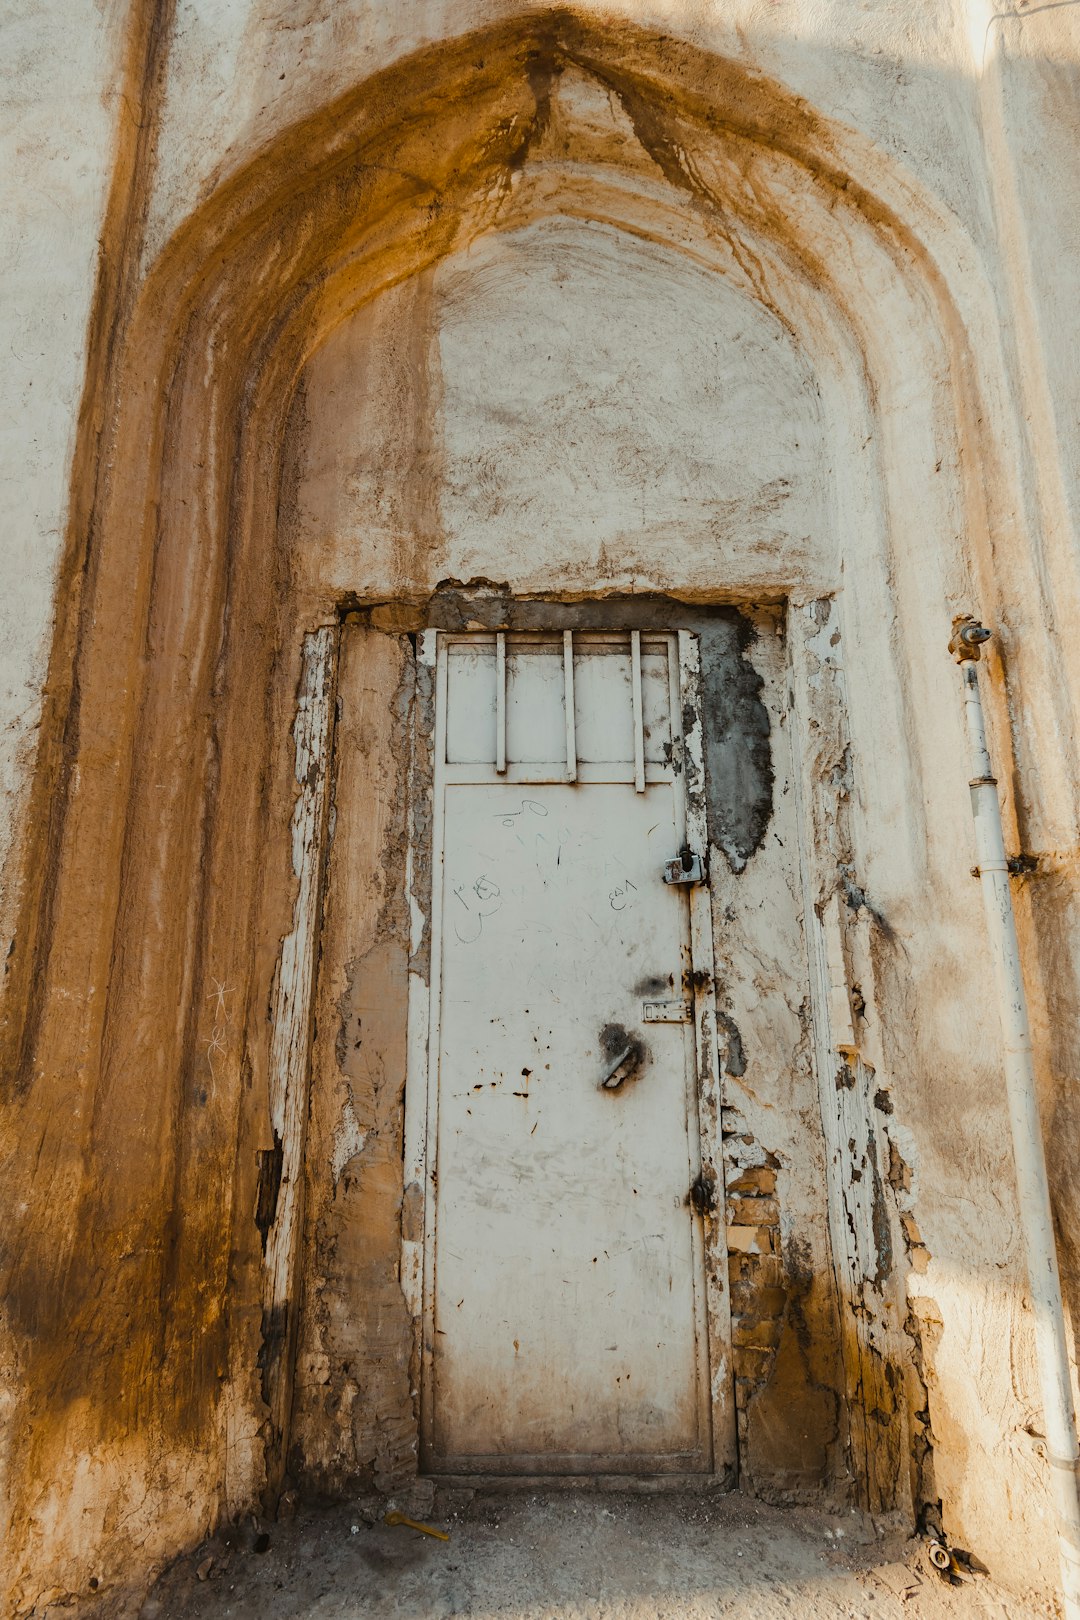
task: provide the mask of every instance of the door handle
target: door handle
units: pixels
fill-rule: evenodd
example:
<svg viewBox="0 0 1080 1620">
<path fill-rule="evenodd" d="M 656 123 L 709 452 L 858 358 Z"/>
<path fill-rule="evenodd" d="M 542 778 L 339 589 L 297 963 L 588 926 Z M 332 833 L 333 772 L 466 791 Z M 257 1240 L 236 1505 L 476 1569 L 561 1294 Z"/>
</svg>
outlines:
<svg viewBox="0 0 1080 1620">
<path fill-rule="evenodd" d="M 627 1077 L 631 1067 L 629 1061 L 632 1055 L 632 1047 L 628 1046 L 614 1058 L 600 1083 L 602 1089 L 617 1089 Z"/>
<path fill-rule="evenodd" d="M 612 1059 L 607 1070 L 600 1082 L 600 1089 L 616 1090 L 639 1069 L 644 1053 L 640 1043 L 632 1041 Z"/>
</svg>

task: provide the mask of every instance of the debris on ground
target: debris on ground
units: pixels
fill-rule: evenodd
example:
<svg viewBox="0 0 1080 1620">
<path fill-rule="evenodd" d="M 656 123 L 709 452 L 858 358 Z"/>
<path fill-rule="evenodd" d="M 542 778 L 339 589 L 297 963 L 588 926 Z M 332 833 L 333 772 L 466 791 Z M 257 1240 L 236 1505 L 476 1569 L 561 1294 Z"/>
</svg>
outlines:
<svg viewBox="0 0 1080 1620">
<path fill-rule="evenodd" d="M 253 1523 L 248 1532 L 205 1544 L 162 1575 L 140 1609 L 110 1608 L 109 1620 L 141 1614 L 143 1620 L 469 1620 L 718 1620 L 969 1620 L 1051 1620 L 1053 1608 L 1002 1591 L 988 1575 L 969 1572 L 961 1585 L 935 1578 L 923 1542 L 851 1514 L 771 1506 L 738 1493 L 553 1489 L 544 1491 L 432 1491 L 423 1521 L 404 1512 L 401 1503 L 418 1510 L 411 1498 L 363 1498 L 321 1510 L 297 1506 L 294 1516 L 276 1524 L 271 1548 L 253 1557 L 265 1530 Z M 422 1533 L 403 1537 L 402 1525 Z"/>
</svg>

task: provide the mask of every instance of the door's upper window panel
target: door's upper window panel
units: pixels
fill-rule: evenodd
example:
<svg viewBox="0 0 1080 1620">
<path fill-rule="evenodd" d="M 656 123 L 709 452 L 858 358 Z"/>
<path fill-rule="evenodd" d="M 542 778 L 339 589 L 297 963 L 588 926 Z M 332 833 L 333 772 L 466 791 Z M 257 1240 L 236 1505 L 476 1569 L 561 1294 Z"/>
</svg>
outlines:
<svg viewBox="0 0 1080 1620">
<path fill-rule="evenodd" d="M 446 757 L 449 763 L 489 763 L 494 761 L 496 746 L 496 673 L 495 640 L 494 636 L 469 640 L 454 640 L 449 644 L 447 672 Z"/>
<path fill-rule="evenodd" d="M 641 655 L 645 761 L 651 764 L 670 764 L 672 737 L 670 688 L 671 661 L 666 640 L 655 643 L 643 642 Z"/>
<path fill-rule="evenodd" d="M 562 638 L 520 640 L 508 635 L 506 651 L 506 750 L 508 763 L 519 764 L 566 761 L 565 677 Z"/>
<path fill-rule="evenodd" d="M 509 634 L 448 635 L 447 639 L 446 758 L 448 764 L 491 766 L 498 770 L 540 766 L 568 770 L 572 766 L 620 766 L 633 770 L 639 748 L 647 766 L 662 767 L 671 765 L 673 637 L 662 633 L 632 638 L 629 632 Z M 573 726 L 566 725 L 568 685 L 573 706 Z M 635 692 L 635 657 L 640 675 L 640 705 Z M 505 742 L 505 763 L 500 762 L 500 725 Z M 573 743 L 576 758 L 568 763 L 568 741 Z"/>
<path fill-rule="evenodd" d="M 631 679 L 631 657 L 628 639 L 622 638 L 622 645 L 597 642 L 586 643 L 576 649 L 575 668 L 577 743 L 579 759 L 585 763 L 633 762 L 634 757 L 634 716 Z"/>
<path fill-rule="evenodd" d="M 575 647 L 576 717 L 578 756 L 582 762 L 609 763 L 633 763 L 635 719 L 632 683 L 632 663 L 628 636 L 612 640 L 582 639 Z M 669 655 L 666 639 L 643 640 L 641 648 L 641 670 L 645 760 L 656 765 L 670 763 L 671 723 L 669 693 Z"/>
</svg>

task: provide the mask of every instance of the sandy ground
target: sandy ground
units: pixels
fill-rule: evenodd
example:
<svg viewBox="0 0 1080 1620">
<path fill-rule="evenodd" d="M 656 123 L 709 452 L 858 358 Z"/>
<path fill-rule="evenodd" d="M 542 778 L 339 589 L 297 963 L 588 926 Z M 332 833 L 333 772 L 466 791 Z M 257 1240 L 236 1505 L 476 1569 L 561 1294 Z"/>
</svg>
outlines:
<svg viewBox="0 0 1080 1620">
<path fill-rule="evenodd" d="M 612 1620 L 768 1620 L 772 1618 L 911 1620 L 913 1616 L 963 1620 L 1020 1620 L 1051 1615 L 1054 1610 L 1024 1603 L 978 1574 L 951 1584 L 930 1567 L 922 1544 L 879 1536 L 860 1518 L 776 1509 L 738 1495 L 637 1494 L 566 1491 L 490 1494 L 440 1491 L 427 1505 L 427 1522 L 450 1533 L 446 1542 L 380 1520 L 386 1504 L 357 1504 L 301 1513 L 290 1522 L 249 1526 L 205 1546 L 162 1576 L 140 1609 L 142 1620 L 280 1620 L 290 1617 L 341 1617 L 350 1620 Z"/>
</svg>

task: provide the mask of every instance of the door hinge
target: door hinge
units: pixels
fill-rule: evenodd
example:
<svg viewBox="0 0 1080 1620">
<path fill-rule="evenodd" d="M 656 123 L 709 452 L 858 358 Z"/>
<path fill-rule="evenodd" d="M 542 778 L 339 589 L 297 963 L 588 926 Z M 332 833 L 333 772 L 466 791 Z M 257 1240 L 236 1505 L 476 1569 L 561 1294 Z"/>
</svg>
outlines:
<svg viewBox="0 0 1080 1620">
<path fill-rule="evenodd" d="M 677 857 L 666 862 L 663 868 L 663 882 L 669 885 L 694 885 L 706 882 L 705 860 L 702 855 L 693 851 L 685 844 Z"/>
<path fill-rule="evenodd" d="M 689 1201 L 695 1212 L 701 1215 L 713 1214 L 717 1207 L 717 1184 L 713 1178 L 702 1171 L 689 1189 Z"/>
</svg>

